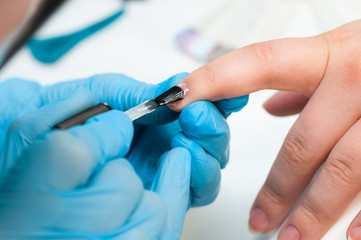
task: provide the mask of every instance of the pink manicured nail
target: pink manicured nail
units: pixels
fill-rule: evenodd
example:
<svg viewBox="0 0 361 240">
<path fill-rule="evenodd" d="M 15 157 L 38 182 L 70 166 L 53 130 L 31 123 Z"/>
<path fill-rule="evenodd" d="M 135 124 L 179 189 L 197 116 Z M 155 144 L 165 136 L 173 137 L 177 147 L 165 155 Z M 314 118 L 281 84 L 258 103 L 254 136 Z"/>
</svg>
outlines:
<svg viewBox="0 0 361 240">
<path fill-rule="evenodd" d="M 177 86 L 179 86 L 183 91 L 183 96 L 186 96 L 189 91 L 189 89 L 188 85 L 184 82 L 180 82 Z"/>
<path fill-rule="evenodd" d="M 358 227 L 355 227 L 351 230 L 349 235 L 347 239 L 350 240 L 361 240 L 361 226 L 356 226 Z"/>
<path fill-rule="evenodd" d="M 296 227 L 295 227 L 292 225 L 288 225 L 287 227 L 283 228 L 280 232 L 278 236 L 278 240 L 300 240 L 300 234 Z"/>
<path fill-rule="evenodd" d="M 257 207 L 256 207 L 252 209 L 250 214 L 249 227 L 250 231 L 256 233 L 263 233 L 268 229 L 269 225 L 269 220 L 268 218 L 261 208 Z"/>
</svg>

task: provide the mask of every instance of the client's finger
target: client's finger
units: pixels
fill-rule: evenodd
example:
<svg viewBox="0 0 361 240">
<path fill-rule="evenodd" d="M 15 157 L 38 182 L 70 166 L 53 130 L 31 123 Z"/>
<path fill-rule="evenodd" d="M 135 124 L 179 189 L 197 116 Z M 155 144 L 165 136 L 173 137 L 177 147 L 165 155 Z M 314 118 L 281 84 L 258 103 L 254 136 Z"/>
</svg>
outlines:
<svg viewBox="0 0 361 240">
<path fill-rule="evenodd" d="M 350 85 L 343 85 L 344 89 L 340 90 L 340 86 L 336 84 L 329 84 L 327 80 L 332 81 L 339 79 L 343 79 L 343 72 L 337 74 L 333 74 L 331 80 L 328 79 L 321 84 L 291 129 L 284 142 L 266 181 L 256 199 L 251 212 L 250 227 L 257 232 L 267 232 L 272 230 L 278 226 L 285 218 L 296 202 L 302 194 L 318 169 L 326 159 L 333 148 L 338 141 L 343 135 L 360 117 L 361 111 L 349 111 L 355 106 L 359 106 L 361 101 L 360 97 L 356 95 L 350 96 L 348 88 L 356 88 Z"/>
<path fill-rule="evenodd" d="M 360 210 L 355 218 L 354 218 L 349 227 L 346 234 L 348 240 L 361 240 L 361 212 Z"/>
<path fill-rule="evenodd" d="M 232 98 L 245 95 L 263 89 L 292 90 L 310 96 L 318 85 L 322 78 L 327 65 L 328 55 L 328 42 L 322 35 L 317 37 L 298 39 L 285 39 L 277 40 L 255 44 L 233 51 L 194 71 L 178 84 L 187 92 L 182 101 L 172 105 L 172 109 L 179 111 L 191 103 L 200 100 L 208 100 L 215 101 L 221 99 Z"/>
<path fill-rule="evenodd" d="M 282 91 L 277 93 L 265 102 L 263 106 L 267 112 L 273 115 L 278 116 L 286 116 L 295 114 L 300 113 L 308 102 L 309 98 L 300 93 L 294 92 L 293 92 Z"/>
<path fill-rule="evenodd" d="M 315 181 L 314 181 L 301 203 L 286 222 L 285 226 L 279 233 L 279 240 L 284 240 L 295 239 L 290 236 L 300 235 L 300 239 L 306 239 L 315 240 L 320 239 L 345 210 L 361 189 L 361 138 L 360 134 L 361 130 L 361 122 L 359 119 L 340 140 L 333 149 Z M 360 239 L 361 236 L 355 233 L 351 240 Z"/>
</svg>

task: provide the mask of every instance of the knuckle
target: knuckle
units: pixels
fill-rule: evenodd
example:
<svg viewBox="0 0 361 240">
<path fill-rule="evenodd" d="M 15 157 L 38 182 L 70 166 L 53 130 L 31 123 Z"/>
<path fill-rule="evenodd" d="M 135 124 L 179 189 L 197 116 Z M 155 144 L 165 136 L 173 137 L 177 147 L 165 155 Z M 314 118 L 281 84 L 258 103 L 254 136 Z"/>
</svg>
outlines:
<svg viewBox="0 0 361 240">
<path fill-rule="evenodd" d="M 291 168 L 292 169 L 298 170 L 306 167 L 310 164 L 307 163 L 312 160 L 309 156 L 311 151 L 310 147 L 304 135 L 300 133 L 291 133 L 287 138 L 283 145 L 281 152 L 281 154 L 284 159 Z"/>
<path fill-rule="evenodd" d="M 326 37 L 329 41 L 330 49 L 333 55 L 339 59 L 343 59 L 343 63 L 337 66 L 337 70 L 347 76 L 340 79 L 335 79 L 341 86 L 346 88 L 358 86 L 359 87 L 361 83 L 361 35 L 356 29 L 353 22 L 352 24 L 347 24 L 340 28 L 330 32 L 326 34 Z"/>
<path fill-rule="evenodd" d="M 267 64 L 267 65 L 274 62 L 275 59 L 274 48 L 271 43 L 266 42 L 263 42 L 259 43 L 253 44 L 249 46 L 251 51 L 253 55 L 256 59 L 258 64 L 262 66 Z"/>
<path fill-rule="evenodd" d="M 37 134 L 39 134 L 43 132 L 47 129 L 48 126 L 42 122 L 37 120 L 39 119 L 32 114 L 26 114 L 28 115 L 21 116 L 12 121 L 8 128 L 8 134 L 14 137 L 20 137 L 24 139 L 25 140 L 33 140 Z"/>
<path fill-rule="evenodd" d="M 357 31 L 359 28 L 361 21 L 355 21 L 357 22 L 353 22 L 343 25 L 343 26 L 332 31 L 326 33 L 327 38 L 331 40 L 330 42 L 336 45 L 342 46 L 346 47 L 352 43 L 359 44 L 361 40 L 361 35 L 359 31 Z"/>
<path fill-rule="evenodd" d="M 16 119 L 9 125 L 8 132 L 10 134 L 17 134 L 15 135 L 21 134 L 21 133 L 24 129 L 24 127 L 26 123 L 25 117 L 20 117 Z"/>
<path fill-rule="evenodd" d="M 77 138 L 66 132 L 58 131 L 48 133 L 45 140 L 46 147 L 48 152 L 48 156 L 47 164 L 60 171 L 71 173 L 75 176 L 88 175 L 92 165 L 93 161 L 90 153 L 88 148 Z"/>
<path fill-rule="evenodd" d="M 286 206 L 288 203 L 284 195 L 279 190 L 275 188 L 276 187 L 268 182 L 266 182 L 263 188 L 262 195 L 264 195 L 260 197 L 264 198 L 267 202 L 271 202 L 271 204 L 269 205 L 276 206 Z"/>
<path fill-rule="evenodd" d="M 355 159 L 355 156 L 351 154 L 344 151 L 336 151 L 335 155 L 328 161 L 326 163 L 324 167 L 324 171 L 325 171 L 330 181 L 336 186 L 338 186 L 342 188 L 346 186 L 351 186 L 355 184 L 356 184 L 355 178 L 353 176 L 355 175 L 354 172 L 357 168 L 354 166 L 357 161 L 357 159 Z"/>
<path fill-rule="evenodd" d="M 331 221 L 331 217 L 327 211 L 321 208 L 319 204 L 314 200 L 313 201 L 311 197 L 306 197 L 303 202 L 300 206 L 300 215 L 304 221 L 310 224 L 314 224 L 318 225 L 322 224 L 323 226 L 325 222 L 329 222 Z"/>
<path fill-rule="evenodd" d="M 345 61 L 344 62 L 343 66 L 340 66 L 339 69 L 344 72 L 344 74 L 348 76 L 346 77 L 341 79 L 339 83 L 343 87 L 349 89 L 350 87 L 353 88 L 357 87 L 358 90 L 361 84 L 361 52 L 357 53 L 353 52 L 348 55 L 353 57 L 347 57 Z"/>
</svg>

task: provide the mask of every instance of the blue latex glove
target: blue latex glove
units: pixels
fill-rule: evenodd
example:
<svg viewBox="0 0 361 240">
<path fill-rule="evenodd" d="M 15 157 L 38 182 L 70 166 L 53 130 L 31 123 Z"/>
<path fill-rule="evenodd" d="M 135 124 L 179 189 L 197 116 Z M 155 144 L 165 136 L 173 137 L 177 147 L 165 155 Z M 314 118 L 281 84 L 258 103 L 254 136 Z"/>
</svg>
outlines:
<svg viewBox="0 0 361 240">
<path fill-rule="evenodd" d="M 68 97 L 64 97 L 16 120 L 10 126 L 4 146 L 13 146 L 19 151 L 7 151 L 1 155 L 1 161 L 12 165 L 5 174 L 0 189 L 0 237 L 8 239 L 71 239 L 177 239 L 181 226 L 172 224 L 181 215 L 185 216 L 189 194 L 191 155 L 185 148 L 175 148 L 162 155 L 152 186 L 153 192 L 144 190 L 141 179 L 137 176 L 129 162 L 122 157 L 128 152 L 133 134 L 133 127 L 131 121 L 124 113 L 115 110 L 90 118 L 85 125 L 77 126 L 66 131 L 49 131 L 52 125 L 60 121 L 64 115 L 71 115 L 86 107 L 94 105 L 96 101 L 89 91 L 83 89 Z"/>
<path fill-rule="evenodd" d="M 127 157 L 142 180 L 146 189 L 151 189 L 156 174 L 160 156 L 166 151 L 176 146 L 184 146 L 192 155 L 192 165 L 191 188 L 192 192 L 191 205 L 196 206 L 204 205 L 213 201 L 219 191 L 220 177 L 220 168 L 224 167 L 228 161 L 229 141 L 229 130 L 224 117 L 235 111 L 239 110 L 248 102 L 248 96 L 240 98 L 220 101 L 216 103 L 200 102 L 188 106 L 180 115 L 180 121 L 172 121 L 177 118 L 178 114 L 164 107 L 136 122 L 135 127 L 135 135 L 131 149 Z M 179 74 L 158 85 L 150 85 L 139 82 L 122 75 L 113 74 L 95 76 L 87 79 L 61 83 L 46 87 L 41 87 L 33 83 L 16 80 L 7 83 L 17 91 L 16 85 L 28 83 L 34 90 L 32 95 L 28 89 L 27 94 L 33 97 L 29 97 L 21 105 L 20 111 L 14 112 L 14 108 L 8 108 L 9 116 L 17 115 L 22 111 L 29 111 L 29 108 L 36 108 L 80 87 L 88 88 L 96 95 L 97 101 L 104 101 L 110 104 L 114 109 L 126 110 L 144 101 L 155 97 L 183 79 L 188 74 Z M 182 225 L 184 216 L 179 214 L 176 222 L 169 225 Z M 3 102 L 5 110 L 8 105 L 5 98 Z M 31 142 L 32 137 L 28 136 L 26 142 Z M 188 204 L 186 197 L 183 204 Z M 11 102 L 16 103 L 17 98 Z M 9 92 L 13 92 L 8 90 L 3 93 Z"/>
</svg>

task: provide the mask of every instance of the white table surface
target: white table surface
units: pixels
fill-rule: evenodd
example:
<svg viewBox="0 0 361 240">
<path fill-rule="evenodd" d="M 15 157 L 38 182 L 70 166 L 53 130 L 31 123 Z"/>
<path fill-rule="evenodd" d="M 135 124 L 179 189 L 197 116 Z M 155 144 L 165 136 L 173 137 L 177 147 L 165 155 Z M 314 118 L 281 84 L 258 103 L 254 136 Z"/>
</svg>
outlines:
<svg viewBox="0 0 361 240">
<path fill-rule="evenodd" d="M 105 29 L 81 43 L 54 65 L 46 65 L 38 62 L 32 57 L 27 49 L 23 48 L 0 73 L 0 81 L 12 76 L 37 80 L 44 84 L 48 84 L 64 80 L 80 78 L 99 73 L 112 72 L 124 73 L 139 80 L 152 83 L 157 83 L 178 72 L 189 72 L 202 65 L 179 52 L 175 47 L 174 38 L 184 28 L 197 24 L 220 4 L 223 0 L 149 0 L 129 3 L 126 15 Z M 247 226 L 249 209 L 271 166 L 284 138 L 296 117 L 278 118 L 268 115 L 262 108 L 262 103 L 274 92 L 270 91 L 264 91 L 250 95 L 250 104 L 241 112 L 233 115 L 228 119 L 232 133 L 230 162 L 223 172 L 221 191 L 216 201 L 208 206 L 190 210 L 187 215 L 182 240 L 206 239 L 210 240 L 227 239 L 268 239 L 250 234 Z M 361 16 L 361 7 L 358 12 L 353 8 L 348 8 L 346 1 L 340 1 L 336 4 L 329 4 L 336 1 L 329 1 L 320 13 L 307 10 L 307 1 L 300 1 L 300 6 L 288 23 L 275 37 L 296 37 L 313 35 Z M 109 13 L 120 4 L 115 0 L 72 0 L 47 22 L 38 35 L 49 36 L 64 32 L 69 29 L 75 29 L 95 18 L 99 18 Z M 345 239 L 346 227 L 361 206 L 360 201 L 355 201 L 345 215 L 324 238 L 330 240 Z M 328 19 L 336 10 L 342 12 L 341 17 L 320 25 L 319 16 Z"/>
</svg>

